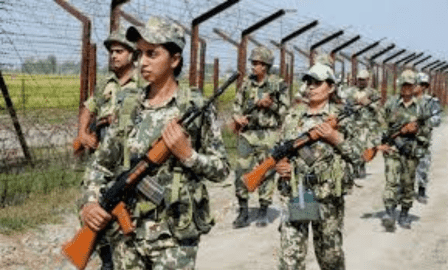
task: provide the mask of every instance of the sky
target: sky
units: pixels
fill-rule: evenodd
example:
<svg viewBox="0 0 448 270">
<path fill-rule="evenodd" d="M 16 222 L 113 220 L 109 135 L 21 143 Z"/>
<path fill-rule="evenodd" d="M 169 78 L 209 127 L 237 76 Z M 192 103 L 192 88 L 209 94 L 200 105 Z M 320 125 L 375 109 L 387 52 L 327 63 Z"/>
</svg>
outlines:
<svg viewBox="0 0 448 270">
<path fill-rule="evenodd" d="M 349 0 L 330 1 L 308 0 L 286 0 L 287 3 L 297 9 L 299 14 L 305 14 L 310 17 L 321 18 L 330 24 L 335 26 L 348 27 L 349 30 L 370 38 L 374 40 L 380 39 L 386 37 L 384 43 L 391 42 L 395 43 L 397 47 L 407 49 L 411 51 L 425 52 L 425 55 L 431 54 L 435 57 L 446 59 L 448 48 L 447 46 L 448 38 L 444 27 L 448 25 L 448 0 L 442 0 L 368 0 L 361 1 Z"/>
<path fill-rule="evenodd" d="M 343 36 L 323 47 L 323 51 L 328 51 L 347 40 L 359 34 L 362 39 L 343 52 L 351 53 L 383 38 L 379 47 L 369 52 L 370 55 L 395 42 L 396 47 L 389 55 L 401 49 L 406 49 L 409 54 L 424 52 L 424 56 L 433 55 L 428 62 L 447 59 L 448 52 L 446 31 L 443 27 L 448 24 L 448 0 L 374 0 L 357 1 L 351 0 L 241 0 L 239 3 L 200 26 L 200 34 L 207 42 L 207 62 L 212 63 L 214 58 L 222 59 L 224 69 L 236 66 L 236 49 L 213 33 L 213 28 L 222 29 L 238 42 L 242 30 L 281 8 L 287 11 L 285 16 L 254 33 L 255 38 L 274 49 L 270 39 L 278 41 L 284 36 L 314 20 L 319 20 L 319 25 L 314 29 L 292 41 L 290 45 L 296 45 L 302 48 L 306 48 L 328 35 L 341 29 L 345 31 Z M 79 61 L 81 24 L 51 0 L 5 0 L 3 15 L 0 0 L 0 39 L 2 46 L 0 53 L 0 63 L 19 63 L 29 56 L 44 58 L 50 53 L 55 54 L 60 61 Z M 125 4 L 124 10 L 144 21 L 151 15 L 169 16 L 188 26 L 192 19 L 224 1 L 220 0 L 131 0 L 129 4 Z M 107 63 L 107 53 L 102 44 L 108 33 L 109 0 L 69 0 L 72 4 L 92 19 L 92 41 L 98 44 L 98 63 Z M 298 56 L 295 64 L 303 68 L 308 64 L 305 58 Z M 275 52 L 278 64 L 279 53 Z M 189 40 L 185 52 L 189 51 Z M 185 56 L 188 64 L 189 52 Z"/>
</svg>

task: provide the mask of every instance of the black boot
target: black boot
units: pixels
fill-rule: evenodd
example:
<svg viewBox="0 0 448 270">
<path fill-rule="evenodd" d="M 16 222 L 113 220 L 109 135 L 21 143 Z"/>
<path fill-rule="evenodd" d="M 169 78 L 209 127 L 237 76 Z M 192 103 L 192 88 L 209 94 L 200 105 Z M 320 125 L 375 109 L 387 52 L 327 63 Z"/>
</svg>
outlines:
<svg viewBox="0 0 448 270">
<path fill-rule="evenodd" d="M 358 168 L 358 178 L 362 179 L 366 178 L 366 170 L 365 163 L 362 163 Z"/>
<path fill-rule="evenodd" d="M 102 247 L 101 247 L 99 251 L 99 255 L 102 262 L 102 265 L 101 270 L 112 270 L 114 269 L 113 265 L 112 254 L 112 249 L 110 245 L 106 245 Z"/>
<path fill-rule="evenodd" d="M 382 218 L 382 224 L 386 229 L 386 231 L 390 232 L 394 232 L 395 230 L 395 207 L 386 207 L 386 213 Z"/>
<path fill-rule="evenodd" d="M 250 225 L 249 221 L 248 208 L 248 201 L 249 200 L 245 199 L 238 198 L 239 206 L 239 214 L 235 221 L 233 223 L 233 227 L 234 229 L 246 227 Z"/>
<path fill-rule="evenodd" d="M 409 208 L 407 207 L 402 207 L 402 209 L 400 213 L 398 222 L 401 227 L 403 228 L 410 229 L 411 227 L 411 221 L 409 215 L 408 216 Z"/>
<path fill-rule="evenodd" d="M 260 203 L 260 207 L 258 213 L 256 225 L 258 227 L 265 227 L 268 225 L 269 221 L 269 220 L 267 216 L 268 204 L 262 203 Z"/>
<path fill-rule="evenodd" d="M 419 186 L 418 190 L 418 194 L 417 199 L 420 203 L 425 204 L 427 203 L 427 198 L 426 194 L 425 187 L 421 186 Z"/>
</svg>

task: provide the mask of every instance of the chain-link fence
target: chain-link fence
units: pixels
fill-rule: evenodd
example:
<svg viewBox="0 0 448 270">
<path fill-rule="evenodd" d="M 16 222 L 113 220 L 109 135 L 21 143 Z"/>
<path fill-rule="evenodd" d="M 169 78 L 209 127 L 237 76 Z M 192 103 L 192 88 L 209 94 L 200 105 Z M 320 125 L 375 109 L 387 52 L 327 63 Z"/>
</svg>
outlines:
<svg viewBox="0 0 448 270">
<path fill-rule="evenodd" d="M 83 79 L 82 56 L 86 33 L 80 20 L 52 0 L 35 1 L 29 0 L 0 1 L 0 38 L 2 45 L 0 56 L 0 67 L 22 131 L 24 140 L 32 158 L 31 165 L 24 165 L 27 161 L 14 120 L 6 103 L 0 100 L 0 206 L 5 204 L 15 193 L 28 194 L 34 190 L 45 192 L 55 186 L 73 185 L 77 182 L 69 169 L 74 162 L 71 145 L 77 131 L 77 118 Z M 291 7 L 298 7 L 295 0 L 276 1 L 260 0 L 245 0 L 238 3 L 199 25 L 199 37 L 206 44 L 204 61 L 200 62 L 205 74 L 205 93 L 211 93 L 215 69 L 214 63 L 219 60 L 219 77 L 224 77 L 237 69 L 238 46 L 244 30 L 282 8 L 284 15 L 251 34 L 247 48 L 247 52 L 259 44 L 272 48 L 275 54 L 274 70 L 280 70 L 280 49 L 276 46 L 284 37 L 315 20 L 319 19 L 319 25 L 288 43 L 286 61 L 291 61 L 290 55 L 295 53 L 292 90 L 294 95 L 301 76 L 309 66 L 309 55 L 311 46 L 341 30 L 345 33 L 319 47 L 320 52 L 328 53 L 356 35 L 346 27 L 336 27 L 318 18 L 312 18 Z M 119 22 L 126 27 L 137 21 L 143 23 L 152 15 L 169 18 L 190 30 L 194 18 L 225 2 L 216 0 L 131 0 L 122 5 L 121 10 L 129 16 L 120 15 Z M 102 44 L 108 35 L 112 2 L 121 1 L 73 0 L 65 3 L 72 6 L 91 23 L 91 31 L 87 31 L 89 44 L 97 44 L 96 57 L 96 73 L 98 81 L 108 70 L 107 52 Z M 363 38 L 337 54 L 335 68 L 337 74 L 350 73 L 350 56 L 375 42 L 367 37 Z M 360 65 L 372 70 L 372 64 L 368 59 L 388 46 L 384 42 L 361 56 L 358 60 Z M 182 80 L 187 83 L 190 61 L 190 39 L 183 54 L 185 61 Z M 229 116 L 232 94 L 227 94 L 221 100 L 227 104 L 221 105 L 223 121 Z M 234 146 L 234 136 L 227 134 L 229 147 Z M 377 66 L 377 77 L 381 79 L 381 66 Z M 377 64 L 388 56 L 377 58 Z M 394 80 L 389 75 L 389 88 Z"/>
</svg>

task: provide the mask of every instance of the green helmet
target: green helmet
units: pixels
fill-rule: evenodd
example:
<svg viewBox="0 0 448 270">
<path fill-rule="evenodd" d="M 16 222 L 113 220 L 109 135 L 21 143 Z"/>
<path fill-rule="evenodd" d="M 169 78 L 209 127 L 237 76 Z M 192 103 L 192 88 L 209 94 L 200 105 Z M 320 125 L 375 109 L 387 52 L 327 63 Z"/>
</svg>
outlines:
<svg viewBox="0 0 448 270">
<path fill-rule="evenodd" d="M 259 61 L 264 63 L 270 66 L 272 66 L 274 61 L 274 57 L 272 51 L 267 48 L 263 46 L 258 46 L 251 51 L 251 54 L 249 58 L 250 61 Z"/>
<path fill-rule="evenodd" d="M 182 51 L 185 46 L 185 32 L 180 26 L 175 23 L 169 21 L 159 17 L 154 17 L 150 18 L 147 22 L 144 27 L 136 27 L 132 26 L 127 30 L 126 37 L 129 40 L 135 42 L 140 38 L 151 44 L 158 44 L 173 43 L 177 45 Z"/>
<path fill-rule="evenodd" d="M 131 51 L 135 51 L 136 47 L 136 46 L 135 42 L 133 42 L 129 41 L 126 37 L 126 33 L 125 29 L 120 27 L 120 28 L 110 34 L 108 38 L 104 41 L 104 45 L 110 52 L 110 48 L 113 42 L 116 42 L 126 47 Z"/>
</svg>

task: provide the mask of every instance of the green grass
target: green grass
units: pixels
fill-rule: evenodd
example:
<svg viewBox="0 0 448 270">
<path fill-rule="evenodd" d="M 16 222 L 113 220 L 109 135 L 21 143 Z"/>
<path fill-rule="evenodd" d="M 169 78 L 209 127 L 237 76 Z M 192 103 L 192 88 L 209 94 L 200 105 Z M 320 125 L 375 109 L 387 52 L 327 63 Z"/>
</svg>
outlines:
<svg viewBox="0 0 448 270">
<path fill-rule="evenodd" d="M 67 75 L 37 75 L 15 74 L 3 74 L 10 95 L 16 110 L 27 110 L 47 108 L 77 108 L 79 104 L 79 95 L 80 81 L 79 76 Z M 3 98 L 0 105 L 0 106 L 5 107 Z"/>
<path fill-rule="evenodd" d="M 80 172 L 76 172 L 66 166 L 60 166 L 56 165 L 56 162 L 48 161 L 44 163 L 37 164 L 32 168 L 28 166 L 23 167 L 14 172 L 0 174 L 0 192 L 2 200 L 0 203 L 11 204 L 16 204 L 31 194 L 47 194 L 56 189 L 76 186 L 80 184 L 82 173 Z"/>
<path fill-rule="evenodd" d="M 76 208 L 74 203 L 80 195 L 79 188 L 71 187 L 69 188 L 59 188 L 54 190 L 48 194 L 40 194 L 42 193 L 31 194 L 29 198 L 21 205 L 7 207 L 0 210 L 0 233 L 9 235 L 12 234 L 25 231 L 31 228 L 35 228 L 42 224 L 57 223 L 61 221 L 61 213 L 69 212 L 76 213 Z"/>
</svg>

